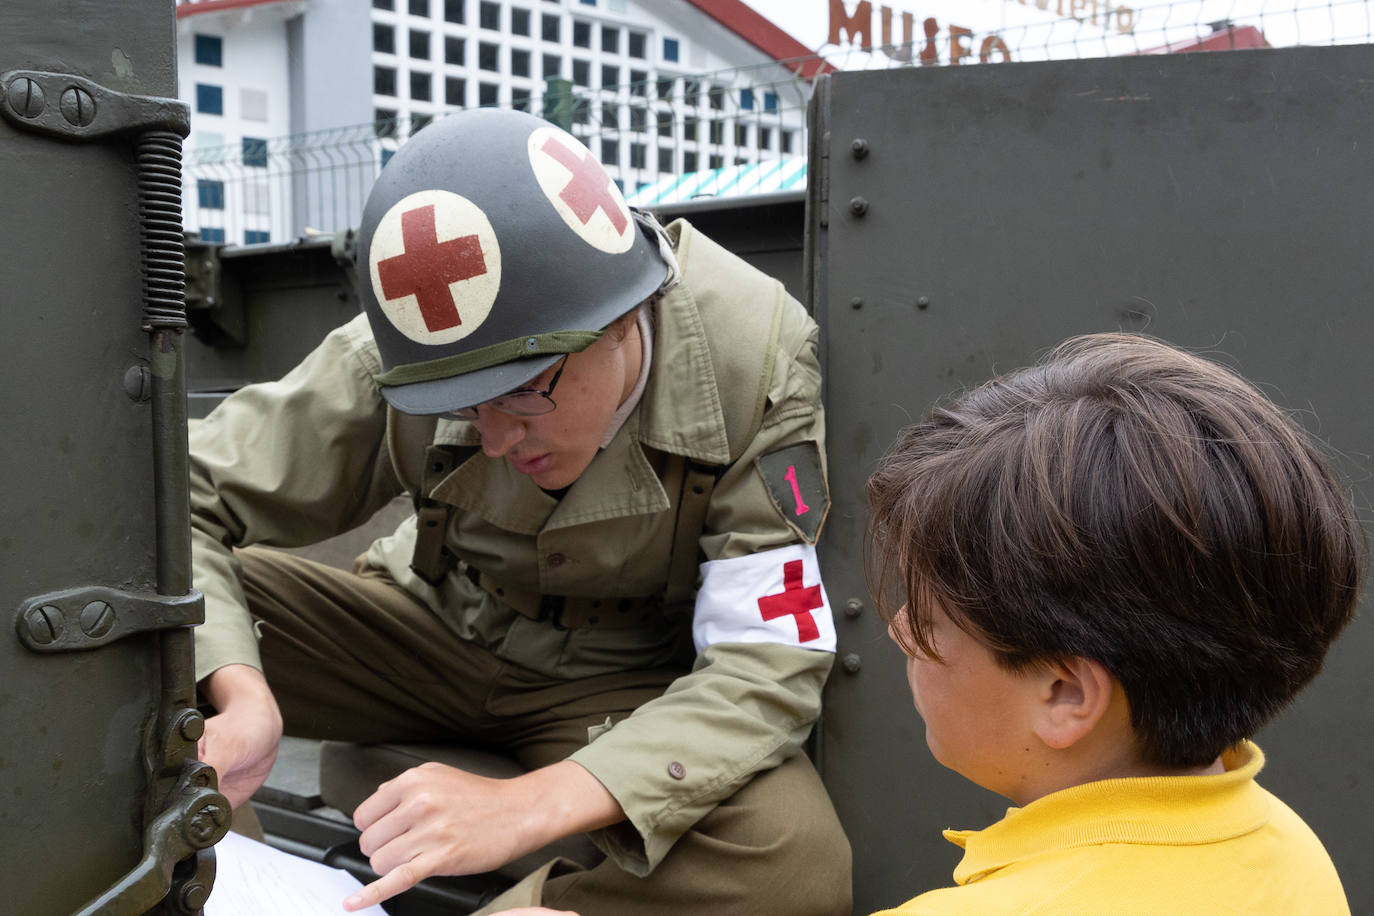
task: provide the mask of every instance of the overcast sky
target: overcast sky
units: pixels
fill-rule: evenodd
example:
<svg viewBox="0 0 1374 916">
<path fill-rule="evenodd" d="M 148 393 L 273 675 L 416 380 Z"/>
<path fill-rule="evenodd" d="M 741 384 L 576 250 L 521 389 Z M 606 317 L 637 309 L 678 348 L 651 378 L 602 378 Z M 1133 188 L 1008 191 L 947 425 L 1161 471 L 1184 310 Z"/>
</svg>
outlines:
<svg viewBox="0 0 1374 916">
<path fill-rule="evenodd" d="M 923 21 L 933 17 L 940 27 L 935 42 L 943 63 L 948 61 L 949 25 L 963 27 L 975 33 L 968 41 L 975 55 L 985 39 L 996 33 L 1008 47 L 1014 60 L 1093 57 L 1151 49 L 1171 43 L 1195 40 L 1210 33 L 1209 23 L 1230 19 L 1238 26 L 1256 25 L 1274 46 L 1363 42 L 1374 40 L 1374 0 L 1181 0 L 1133 3 L 1128 0 L 872 0 L 872 43 L 882 44 L 882 6 L 892 9 L 892 41 L 903 42 L 902 14 L 913 14 L 917 49 L 924 40 Z M 745 0 L 808 47 L 822 52 L 840 67 L 892 66 L 890 57 L 881 52 L 863 53 L 851 48 L 848 36 L 841 36 L 842 47 L 828 44 L 830 0 Z M 857 8 L 858 0 L 840 0 L 851 16 Z"/>
</svg>

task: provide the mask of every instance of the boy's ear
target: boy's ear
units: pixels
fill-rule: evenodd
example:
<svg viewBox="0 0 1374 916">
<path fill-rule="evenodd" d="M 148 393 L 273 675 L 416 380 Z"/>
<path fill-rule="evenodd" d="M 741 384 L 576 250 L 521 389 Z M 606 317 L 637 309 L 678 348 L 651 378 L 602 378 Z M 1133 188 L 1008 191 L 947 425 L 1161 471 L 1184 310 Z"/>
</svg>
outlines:
<svg viewBox="0 0 1374 916">
<path fill-rule="evenodd" d="M 1040 690 L 1033 725 L 1034 733 L 1048 746 L 1055 749 L 1068 748 L 1090 733 L 1100 722 L 1110 706 L 1116 682 L 1101 663 L 1081 657 L 1073 656 L 1051 664 L 1040 677 Z"/>
</svg>

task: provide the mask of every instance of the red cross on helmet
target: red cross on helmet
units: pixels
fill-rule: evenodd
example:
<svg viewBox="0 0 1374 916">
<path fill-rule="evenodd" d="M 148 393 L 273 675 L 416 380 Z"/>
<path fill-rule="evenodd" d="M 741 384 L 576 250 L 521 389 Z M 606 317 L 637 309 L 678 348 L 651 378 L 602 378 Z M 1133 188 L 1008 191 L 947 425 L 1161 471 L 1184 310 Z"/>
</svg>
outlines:
<svg viewBox="0 0 1374 916">
<path fill-rule="evenodd" d="M 399 410 L 422 415 L 478 404 L 527 383 L 564 354 L 584 349 L 614 320 L 654 294 L 670 275 L 655 235 L 634 218 L 621 193 L 594 155 L 573 136 L 530 114 L 504 109 L 480 109 L 452 114 L 426 127 L 392 157 L 368 196 L 359 232 L 356 263 L 363 303 L 382 358 L 383 372 L 376 377 L 386 400 Z"/>
</svg>

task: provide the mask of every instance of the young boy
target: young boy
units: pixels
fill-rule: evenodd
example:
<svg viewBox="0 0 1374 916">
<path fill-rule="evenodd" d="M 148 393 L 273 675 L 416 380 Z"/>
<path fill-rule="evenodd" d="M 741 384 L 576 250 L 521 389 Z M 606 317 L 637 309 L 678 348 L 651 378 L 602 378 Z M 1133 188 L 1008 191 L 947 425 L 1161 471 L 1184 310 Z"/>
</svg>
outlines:
<svg viewBox="0 0 1374 916">
<path fill-rule="evenodd" d="M 1329 644 L 1352 617 L 1362 576 L 1364 538 L 1349 496 L 1306 434 L 1255 388 L 1225 368 L 1143 336 L 1108 334 L 1071 339 L 1038 366 L 994 379 L 904 431 L 869 482 L 871 572 L 875 595 L 900 597 L 885 604 L 890 634 L 907 656 L 908 681 L 936 760 L 1017 805 L 987 830 L 945 832 L 965 852 L 951 887 L 926 893 L 885 914 L 1057 914 L 1349 913 L 1340 880 L 1320 841 L 1295 813 L 1253 781 L 1265 759 L 1249 738 L 1318 673 Z"/>
</svg>

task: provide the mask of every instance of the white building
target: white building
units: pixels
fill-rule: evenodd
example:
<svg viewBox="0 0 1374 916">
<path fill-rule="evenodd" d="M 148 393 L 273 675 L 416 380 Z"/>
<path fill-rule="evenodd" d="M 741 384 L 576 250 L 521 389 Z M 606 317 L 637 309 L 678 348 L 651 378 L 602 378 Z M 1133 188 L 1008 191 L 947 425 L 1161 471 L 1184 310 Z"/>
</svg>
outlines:
<svg viewBox="0 0 1374 916">
<path fill-rule="evenodd" d="M 356 223 L 370 183 L 395 147 L 435 117 L 455 109 L 489 105 L 521 108 L 569 123 L 628 193 L 683 173 L 742 174 L 749 166 L 804 158 L 805 107 L 812 75 L 823 66 L 806 48 L 739 0 L 180 0 L 177 8 L 180 95 L 193 109 L 186 159 L 186 227 L 208 241 L 243 243 L 289 241 L 309 228 L 332 232 Z M 711 185 L 738 193 L 748 189 L 734 179 Z"/>
</svg>

